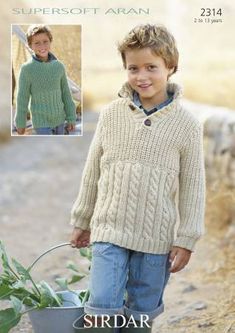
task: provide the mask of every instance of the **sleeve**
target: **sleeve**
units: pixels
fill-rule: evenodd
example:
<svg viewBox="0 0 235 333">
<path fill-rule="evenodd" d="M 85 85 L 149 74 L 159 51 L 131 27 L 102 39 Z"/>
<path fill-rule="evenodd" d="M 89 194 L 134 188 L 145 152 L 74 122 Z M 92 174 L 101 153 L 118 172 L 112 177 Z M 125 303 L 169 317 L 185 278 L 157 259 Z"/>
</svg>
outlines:
<svg viewBox="0 0 235 333">
<path fill-rule="evenodd" d="M 196 242 L 204 233 L 204 218 L 205 208 L 206 186 L 203 145 L 203 126 L 200 124 L 197 129 L 193 131 L 190 137 L 181 153 L 180 160 L 179 192 L 179 209 L 180 223 L 177 232 L 177 236 L 173 246 L 178 246 L 193 251 Z"/>
<path fill-rule="evenodd" d="M 65 107 L 66 119 L 71 125 L 71 123 L 75 124 L 76 120 L 76 109 L 75 104 L 73 101 L 69 87 L 68 82 L 66 75 L 65 69 L 64 68 L 63 73 L 61 80 L 62 99 Z"/>
<path fill-rule="evenodd" d="M 102 112 L 99 116 L 99 118 L 95 133 L 92 140 L 87 157 L 82 176 L 79 193 L 75 202 L 73 205 L 71 213 L 71 220 L 70 224 L 76 227 L 78 227 L 84 230 L 90 230 L 89 226 L 91 217 L 92 217 L 97 197 L 97 188 L 98 182 L 100 175 L 100 160 L 103 153 L 102 142 Z"/>
<path fill-rule="evenodd" d="M 18 83 L 17 104 L 16 108 L 15 123 L 17 128 L 25 128 L 26 126 L 27 115 L 30 96 L 31 92 L 31 88 L 30 81 L 27 75 L 25 67 L 22 66 L 20 71 Z"/>
</svg>

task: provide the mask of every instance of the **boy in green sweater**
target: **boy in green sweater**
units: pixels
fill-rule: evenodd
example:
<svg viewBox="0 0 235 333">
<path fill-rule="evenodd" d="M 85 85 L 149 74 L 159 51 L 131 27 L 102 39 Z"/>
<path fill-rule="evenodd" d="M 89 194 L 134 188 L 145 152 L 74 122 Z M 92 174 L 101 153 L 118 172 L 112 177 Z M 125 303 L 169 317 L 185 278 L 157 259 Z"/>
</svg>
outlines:
<svg viewBox="0 0 235 333">
<path fill-rule="evenodd" d="M 91 144 L 82 177 L 79 193 L 72 210 L 71 223 L 74 227 L 71 238 L 71 245 L 78 248 L 87 246 L 92 243 L 92 257 L 91 272 L 89 284 L 90 296 L 85 305 L 86 322 L 96 324 L 96 316 L 100 317 L 100 326 L 104 314 L 109 315 L 114 322 L 117 315 L 123 315 L 127 320 L 121 329 L 125 333 L 130 333 L 137 325 L 139 332 L 150 332 L 152 320 L 164 311 L 163 293 L 171 273 L 179 272 L 188 264 L 196 242 L 204 232 L 205 184 L 205 174 L 203 150 L 203 127 L 195 116 L 182 107 L 180 101 L 181 89 L 177 84 L 169 82 L 169 77 L 176 72 L 178 65 L 178 52 L 174 38 L 165 27 L 147 24 L 138 26 L 130 31 L 119 47 L 124 66 L 127 71 L 128 82 L 123 85 L 118 98 L 105 107 L 100 114 L 95 134 Z M 148 319 L 148 325 L 142 325 L 144 314 Z M 175 200 L 179 184 L 179 202 Z M 178 214 L 180 222 L 176 225 Z M 124 301 L 125 290 L 128 295 Z"/>
<path fill-rule="evenodd" d="M 68 123 L 68 131 L 74 131 L 76 119 L 75 105 L 72 99 L 67 80 L 64 66 L 50 51 L 52 36 L 50 29 L 44 25 L 31 25 L 26 33 L 28 44 L 34 53 L 31 59 L 22 65 L 20 72 L 19 79 L 17 101 L 17 107 L 15 121 L 18 134 L 23 135 L 25 131 L 29 101 L 31 98 L 31 107 L 32 121 L 36 134 L 43 135 L 64 135 L 64 123 L 66 119 Z"/>
</svg>

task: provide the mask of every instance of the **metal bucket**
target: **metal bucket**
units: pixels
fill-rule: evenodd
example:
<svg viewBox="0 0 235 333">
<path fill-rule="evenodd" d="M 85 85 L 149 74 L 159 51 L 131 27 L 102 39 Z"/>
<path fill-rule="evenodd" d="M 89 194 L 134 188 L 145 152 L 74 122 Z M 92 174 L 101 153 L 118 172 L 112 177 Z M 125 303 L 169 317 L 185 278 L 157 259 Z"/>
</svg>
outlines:
<svg viewBox="0 0 235 333">
<path fill-rule="evenodd" d="M 81 330 L 82 329 L 87 331 L 85 332 L 90 332 L 91 329 L 87 328 L 84 327 L 84 312 L 81 316 L 77 317 L 75 321 L 74 321 L 72 325 L 73 325 L 73 329 L 74 331 L 72 332 L 80 332 Z"/>
<path fill-rule="evenodd" d="M 81 303 L 78 296 L 74 293 L 69 291 L 64 291 L 60 292 L 57 292 L 57 294 L 62 296 L 63 300 L 63 307 L 49 307 L 44 309 L 34 310 L 30 311 L 28 314 L 33 327 L 34 333 L 72 333 L 76 332 L 73 326 L 73 322 L 79 317 L 84 314 L 84 308 Z"/>
<path fill-rule="evenodd" d="M 84 292 L 84 290 L 74 292 L 67 290 L 58 292 L 55 294 L 62 296 L 63 303 L 61 307 L 47 307 L 43 309 L 38 309 L 29 311 L 28 314 L 33 327 L 34 333 L 75 333 L 76 331 L 73 326 L 73 324 L 76 319 L 84 314 L 84 304 L 89 293 L 87 290 L 82 303 L 79 298 L 79 293 Z M 43 253 L 29 266 L 28 271 L 30 271 L 34 266 L 43 256 L 52 251 L 63 246 L 67 246 L 71 243 L 62 243 L 51 248 Z"/>
</svg>

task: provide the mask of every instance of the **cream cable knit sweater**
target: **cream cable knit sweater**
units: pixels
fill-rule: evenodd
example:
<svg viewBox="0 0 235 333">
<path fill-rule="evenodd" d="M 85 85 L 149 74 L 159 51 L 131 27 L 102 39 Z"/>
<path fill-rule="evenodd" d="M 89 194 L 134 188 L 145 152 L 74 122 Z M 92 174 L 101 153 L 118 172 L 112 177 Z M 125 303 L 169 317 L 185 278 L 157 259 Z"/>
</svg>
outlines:
<svg viewBox="0 0 235 333">
<path fill-rule="evenodd" d="M 181 88 L 173 83 L 168 83 L 168 91 L 174 93 L 174 98 L 172 102 L 158 111 L 148 116 L 132 102 L 133 91 L 127 82 L 119 93 L 120 98 L 109 104 L 100 114 L 96 130 L 89 151 L 82 177 L 79 194 L 73 206 L 71 217 L 71 224 L 86 230 L 91 230 L 91 242 L 97 241 L 110 242 L 137 251 L 162 254 L 168 253 L 173 245 L 193 250 L 196 242 L 203 233 L 204 229 L 205 187 L 205 174 L 203 152 L 203 128 L 199 121 L 189 112 L 180 105 Z M 180 219 L 177 229 L 176 236 L 174 231 L 178 212 Z M 177 204 L 175 198 L 177 190 L 179 184 L 179 201 Z"/>
</svg>

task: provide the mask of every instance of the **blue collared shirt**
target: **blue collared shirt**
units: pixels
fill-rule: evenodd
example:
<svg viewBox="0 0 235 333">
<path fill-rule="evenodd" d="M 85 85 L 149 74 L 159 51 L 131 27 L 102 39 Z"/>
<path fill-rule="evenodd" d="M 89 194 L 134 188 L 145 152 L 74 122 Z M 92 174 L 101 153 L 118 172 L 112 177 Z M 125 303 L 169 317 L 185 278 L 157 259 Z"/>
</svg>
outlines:
<svg viewBox="0 0 235 333">
<path fill-rule="evenodd" d="M 48 54 L 48 62 L 55 60 L 57 60 L 57 59 L 50 51 Z M 34 53 L 32 56 L 36 61 L 43 62 L 43 61 L 38 58 Z"/>
<path fill-rule="evenodd" d="M 146 110 L 142 105 L 139 96 L 139 94 L 135 91 L 134 90 L 133 99 L 134 104 L 144 111 L 147 116 L 148 114 L 148 116 L 153 113 L 159 110 L 165 106 L 172 102 L 173 98 L 173 94 L 172 93 L 168 93 L 169 98 L 165 101 L 164 102 L 157 105 L 155 105 L 155 107 L 150 110 Z"/>
</svg>

